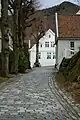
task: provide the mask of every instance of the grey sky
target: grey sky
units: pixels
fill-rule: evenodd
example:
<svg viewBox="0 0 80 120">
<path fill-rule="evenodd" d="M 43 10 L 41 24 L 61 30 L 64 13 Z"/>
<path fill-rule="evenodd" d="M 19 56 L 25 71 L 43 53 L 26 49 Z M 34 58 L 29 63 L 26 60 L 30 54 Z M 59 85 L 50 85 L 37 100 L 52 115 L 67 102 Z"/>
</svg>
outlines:
<svg viewBox="0 0 80 120">
<path fill-rule="evenodd" d="M 64 1 L 68 1 L 71 2 L 76 3 L 77 0 L 39 0 L 40 4 L 41 4 L 41 8 L 46 8 L 57 5 L 58 4 Z"/>
</svg>

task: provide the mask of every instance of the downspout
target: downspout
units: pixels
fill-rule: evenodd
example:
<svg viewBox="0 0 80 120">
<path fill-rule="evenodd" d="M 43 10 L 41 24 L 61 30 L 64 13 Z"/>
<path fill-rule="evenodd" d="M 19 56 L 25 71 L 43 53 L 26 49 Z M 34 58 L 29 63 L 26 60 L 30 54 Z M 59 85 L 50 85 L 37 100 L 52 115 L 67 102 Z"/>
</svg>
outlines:
<svg viewBox="0 0 80 120">
<path fill-rule="evenodd" d="M 31 46 L 31 42 L 30 39 L 28 44 L 29 50 Z"/>
<path fill-rule="evenodd" d="M 54 67 L 57 67 L 58 63 L 58 39 L 59 35 L 58 26 L 58 15 L 59 14 L 55 13 L 55 17 L 56 27 L 56 32 L 55 36 L 56 34 L 55 38 L 56 48 L 56 66 Z"/>
</svg>

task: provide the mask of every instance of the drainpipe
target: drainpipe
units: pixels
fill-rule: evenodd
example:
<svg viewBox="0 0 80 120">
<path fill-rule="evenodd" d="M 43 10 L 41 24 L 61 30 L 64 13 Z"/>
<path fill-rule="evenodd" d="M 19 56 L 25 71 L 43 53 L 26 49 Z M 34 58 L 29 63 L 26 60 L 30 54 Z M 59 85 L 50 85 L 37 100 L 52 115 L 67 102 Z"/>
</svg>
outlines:
<svg viewBox="0 0 80 120">
<path fill-rule="evenodd" d="M 30 39 L 29 41 L 29 50 L 31 46 L 31 44 Z"/>
<path fill-rule="evenodd" d="M 57 67 L 58 63 L 58 39 L 59 35 L 58 26 L 58 15 L 59 14 L 55 13 L 55 17 L 56 27 L 56 32 L 55 36 L 56 34 L 55 38 L 56 48 L 56 63 L 55 67 Z"/>
</svg>

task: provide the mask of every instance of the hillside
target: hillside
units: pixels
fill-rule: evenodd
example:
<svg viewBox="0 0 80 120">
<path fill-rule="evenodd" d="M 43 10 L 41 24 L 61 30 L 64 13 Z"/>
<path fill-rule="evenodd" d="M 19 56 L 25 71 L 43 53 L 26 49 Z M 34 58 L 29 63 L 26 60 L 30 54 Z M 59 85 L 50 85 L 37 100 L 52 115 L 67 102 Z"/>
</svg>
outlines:
<svg viewBox="0 0 80 120">
<path fill-rule="evenodd" d="M 29 40 L 30 38 L 32 40 L 32 44 L 36 43 L 35 42 L 33 36 L 32 38 L 32 34 L 33 34 L 37 31 L 35 30 L 36 28 L 36 24 L 39 24 L 40 21 L 43 21 L 43 27 L 45 30 L 45 31 L 49 29 L 52 29 L 55 33 L 55 12 L 59 13 L 57 14 L 71 15 L 75 15 L 78 11 L 80 8 L 80 6 L 78 6 L 72 3 L 68 2 L 64 2 L 59 5 L 55 6 L 54 7 L 41 10 L 35 12 L 35 14 L 34 14 L 30 17 L 37 19 L 35 20 L 39 22 L 32 21 L 34 22 L 30 23 L 33 25 L 30 27 L 25 27 L 25 42 L 28 42 L 27 39 Z"/>
<path fill-rule="evenodd" d="M 79 6 L 67 1 L 64 2 L 56 6 L 46 9 L 44 9 L 41 11 L 39 12 L 43 12 L 45 15 L 50 16 L 54 14 L 56 12 L 60 14 L 68 15 L 66 14 L 70 15 L 74 14 L 72 15 L 76 14 L 76 13 L 80 8 L 80 6 Z"/>
<path fill-rule="evenodd" d="M 80 103 L 80 52 L 78 52 L 78 53 L 74 55 L 71 59 L 66 59 L 64 58 L 60 66 L 59 72 L 57 73 L 56 78 L 56 79 L 58 83 L 61 88 L 62 89 L 63 89 L 70 95 L 79 103 Z"/>
</svg>

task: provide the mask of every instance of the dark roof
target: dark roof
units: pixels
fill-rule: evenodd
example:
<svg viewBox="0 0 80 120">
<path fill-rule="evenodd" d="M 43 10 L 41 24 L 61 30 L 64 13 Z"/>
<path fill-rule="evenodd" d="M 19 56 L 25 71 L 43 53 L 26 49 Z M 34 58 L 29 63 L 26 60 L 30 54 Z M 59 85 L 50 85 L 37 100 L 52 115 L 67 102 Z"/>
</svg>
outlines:
<svg viewBox="0 0 80 120">
<path fill-rule="evenodd" d="M 59 37 L 62 38 L 68 38 L 66 37 L 71 38 L 71 37 L 74 38 L 72 37 L 79 38 L 80 36 L 80 16 L 79 15 L 67 16 L 59 15 L 58 17 L 58 21 L 59 33 Z"/>
</svg>

